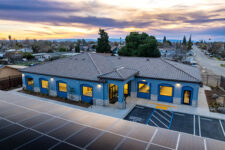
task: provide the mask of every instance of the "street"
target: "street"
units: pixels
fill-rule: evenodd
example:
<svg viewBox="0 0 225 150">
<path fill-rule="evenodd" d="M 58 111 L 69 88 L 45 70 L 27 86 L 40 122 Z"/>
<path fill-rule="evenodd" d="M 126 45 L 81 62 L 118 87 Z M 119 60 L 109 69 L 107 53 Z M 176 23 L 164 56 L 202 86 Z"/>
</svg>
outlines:
<svg viewBox="0 0 225 150">
<path fill-rule="evenodd" d="M 196 45 L 193 45 L 193 50 L 196 54 L 196 59 L 199 65 L 206 68 L 207 69 L 211 71 L 215 74 L 218 75 L 223 75 L 224 77 L 225 73 L 225 68 L 220 66 L 220 64 L 225 64 L 225 61 L 221 61 L 213 59 L 209 59 Z"/>
</svg>

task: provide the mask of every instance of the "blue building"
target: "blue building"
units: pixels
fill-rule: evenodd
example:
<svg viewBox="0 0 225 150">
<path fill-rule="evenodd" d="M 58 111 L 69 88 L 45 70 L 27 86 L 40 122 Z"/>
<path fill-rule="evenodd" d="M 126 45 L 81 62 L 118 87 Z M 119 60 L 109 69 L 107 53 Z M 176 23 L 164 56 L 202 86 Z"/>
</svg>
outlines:
<svg viewBox="0 0 225 150">
<path fill-rule="evenodd" d="M 125 108 L 126 103 L 125 102 L 127 96 L 146 99 L 150 101 L 156 101 L 174 103 L 184 105 L 197 106 L 198 102 L 198 97 L 199 87 L 201 83 L 201 77 L 198 68 L 159 58 L 122 57 L 105 56 L 94 53 L 84 53 L 75 56 L 64 58 L 49 62 L 40 65 L 34 66 L 21 70 L 23 74 L 23 87 L 28 90 L 65 98 L 69 100 L 82 101 L 98 105 L 102 105 L 106 106 L 110 103 L 117 105 L 120 108 Z"/>
</svg>

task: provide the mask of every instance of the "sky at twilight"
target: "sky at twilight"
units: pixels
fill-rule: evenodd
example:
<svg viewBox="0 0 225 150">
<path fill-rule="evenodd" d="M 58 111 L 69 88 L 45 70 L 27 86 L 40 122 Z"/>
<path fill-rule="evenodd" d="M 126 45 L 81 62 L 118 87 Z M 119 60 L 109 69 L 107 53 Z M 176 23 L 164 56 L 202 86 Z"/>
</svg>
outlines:
<svg viewBox="0 0 225 150">
<path fill-rule="evenodd" d="M 155 35 L 159 40 L 165 35 L 169 39 L 182 39 L 185 34 L 187 36 L 192 35 L 193 40 L 207 40 L 210 38 L 213 40 L 221 40 L 225 41 L 225 0 L 143 0 L 62 0 L 0 0 L 0 39 L 7 39 L 9 35 L 17 39 L 47 39 L 98 38 L 98 29 L 101 28 L 105 29 L 109 34 L 109 38 L 124 38 L 130 31 L 146 32 L 151 35 Z"/>
</svg>

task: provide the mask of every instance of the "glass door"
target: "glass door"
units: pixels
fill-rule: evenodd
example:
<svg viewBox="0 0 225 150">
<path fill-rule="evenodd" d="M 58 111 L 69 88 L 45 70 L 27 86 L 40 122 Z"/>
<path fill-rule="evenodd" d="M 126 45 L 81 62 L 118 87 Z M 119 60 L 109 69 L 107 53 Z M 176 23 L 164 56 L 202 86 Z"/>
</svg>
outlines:
<svg viewBox="0 0 225 150">
<path fill-rule="evenodd" d="M 114 104 L 117 100 L 118 102 L 118 86 L 114 84 L 109 84 L 109 99 L 110 103 Z"/>
<path fill-rule="evenodd" d="M 190 105 L 191 91 L 185 90 L 184 90 L 183 103 L 184 104 Z"/>
</svg>

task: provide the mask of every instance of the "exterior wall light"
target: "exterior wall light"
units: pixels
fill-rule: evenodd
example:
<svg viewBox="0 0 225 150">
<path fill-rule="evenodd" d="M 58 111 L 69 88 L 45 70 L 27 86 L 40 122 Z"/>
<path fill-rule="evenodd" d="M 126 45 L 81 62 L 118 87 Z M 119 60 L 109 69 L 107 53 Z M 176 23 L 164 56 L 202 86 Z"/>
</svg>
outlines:
<svg viewBox="0 0 225 150">
<path fill-rule="evenodd" d="M 101 84 L 98 84 L 97 87 L 100 88 L 102 87 Z"/>
<path fill-rule="evenodd" d="M 176 85 L 175 86 L 179 88 L 180 86 L 181 88 L 181 84 L 180 83 L 176 83 Z"/>
<path fill-rule="evenodd" d="M 22 77 L 24 77 L 24 74 L 22 74 Z"/>
<path fill-rule="evenodd" d="M 146 82 L 146 80 L 141 80 L 144 82 Z"/>
<path fill-rule="evenodd" d="M 54 79 L 55 78 L 50 78 L 50 82 L 51 80 L 53 83 Z"/>
</svg>

